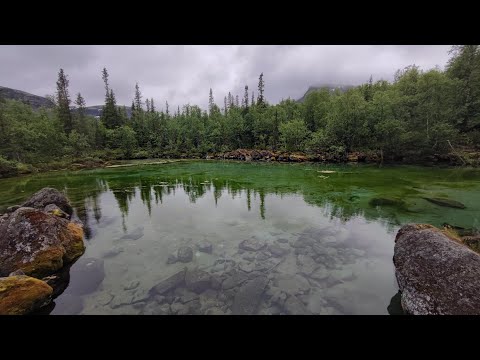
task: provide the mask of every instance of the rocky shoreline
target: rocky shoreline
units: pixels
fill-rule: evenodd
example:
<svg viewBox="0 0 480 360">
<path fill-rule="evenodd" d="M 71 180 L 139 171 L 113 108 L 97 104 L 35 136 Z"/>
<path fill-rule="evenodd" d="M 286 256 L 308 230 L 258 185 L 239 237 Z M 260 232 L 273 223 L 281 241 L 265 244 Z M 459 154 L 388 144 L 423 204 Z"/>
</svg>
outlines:
<svg viewBox="0 0 480 360">
<path fill-rule="evenodd" d="M 459 158 L 457 154 L 436 154 L 420 158 L 416 156 L 405 154 L 382 158 L 381 153 L 373 151 L 365 152 L 354 152 L 337 154 L 325 153 L 308 154 L 301 152 L 290 152 L 254 149 L 238 149 L 233 151 L 210 153 L 205 155 L 179 154 L 175 155 L 169 154 L 164 154 L 154 158 L 145 157 L 132 159 L 85 159 L 66 164 L 43 164 L 40 169 L 32 165 L 24 166 L 18 171 L 10 173 L 0 173 L 0 178 L 5 178 L 39 172 L 76 170 L 85 170 L 101 168 L 112 168 L 137 165 L 129 162 L 136 161 L 140 164 L 144 164 L 141 160 L 149 160 L 148 164 L 168 162 L 178 160 L 226 160 L 272 162 L 292 162 L 297 163 L 310 162 L 330 164 L 349 163 L 383 164 L 396 165 L 446 166 L 480 166 L 480 152 L 474 149 L 464 153 L 468 158 L 466 162 L 464 158 Z"/>
<path fill-rule="evenodd" d="M 383 158 L 380 152 L 371 151 L 367 152 L 334 153 L 324 153 L 308 154 L 300 152 L 291 152 L 264 150 L 248 149 L 238 149 L 233 151 L 207 154 L 206 159 L 227 160 L 281 162 L 310 162 L 333 163 L 372 163 L 425 165 L 433 166 L 438 165 L 455 166 L 466 165 L 466 163 L 455 154 L 435 154 L 421 159 L 415 156 L 406 154 L 393 157 Z M 480 164 L 480 153 L 472 153 L 476 160 L 469 164 L 474 166 Z"/>
<path fill-rule="evenodd" d="M 82 222 L 75 220 L 71 221 L 73 210 L 67 198 L 60 191 L 50 188 L 44 188 L 35 194 L 22 205 L 10 207 L 0 218 L 0 315 L 13 314 L 18 315 L 30 313 L 46 306 L 68 286 L 68 277 L 60 275 L 62 270 L 67 267 L 83 254 L 85 250 L 83 228 Z"/>
</svg>

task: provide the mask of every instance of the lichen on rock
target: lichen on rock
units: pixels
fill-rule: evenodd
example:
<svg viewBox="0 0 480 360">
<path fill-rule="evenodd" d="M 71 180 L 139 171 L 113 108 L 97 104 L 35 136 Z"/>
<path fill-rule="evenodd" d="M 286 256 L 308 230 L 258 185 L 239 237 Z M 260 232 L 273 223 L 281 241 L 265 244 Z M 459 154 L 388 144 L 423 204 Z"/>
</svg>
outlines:
<svg viewBox="0 0 480 360">
<path fill-rule="evenodd" d="M 29 313 L 46 305 L 50 302 L 53 289 L 44 281 L 31 277 L 23 275 L 16 275 L 7 277 L 0 278 L 0 315 L 21 315 Z"/>
<path fill-rule="evenodd" d="M 480 314 L 480 255 L 473 251 L 453 237 L 449 237 L 445 232 L 430 225 L 422 224 L 409 224 L 402 227 L 397 233 L 393 259 L 395 267 L 396 276 L 401 293 L 401 302 L 403 310 L 409 314 L 429 315 L 433 314 L 466 315 Z"/>
</svg>

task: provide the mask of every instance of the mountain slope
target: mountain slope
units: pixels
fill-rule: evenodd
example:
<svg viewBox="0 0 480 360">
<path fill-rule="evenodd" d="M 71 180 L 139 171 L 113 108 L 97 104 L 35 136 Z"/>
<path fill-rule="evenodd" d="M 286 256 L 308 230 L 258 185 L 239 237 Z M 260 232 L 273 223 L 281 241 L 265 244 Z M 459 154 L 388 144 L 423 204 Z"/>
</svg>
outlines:
<svg viewBox="0 0 480 360">
<path fill-rule="evenodd" d="M 42 107 L 53 107 L 54 105 L 50 100 L 44 97 L 39 96 L 35 95 L 19 90 L 9 88 L 0 86 L 0 96 L 6 99 L 10 99 L 20 101 L 30 105 L 35 109 Z"/>
<path fill-rule="evenodd" d="M 0 98 L 15 100 L 20 101 L 31 106 L 35 109 L 39 109 L 41 107 L 52 108 L 54 105 L 54 103 L 45 97 L 43 97 L 25 92 L 20 90 L 0 86 Z M 86 106 L 86 114 L 91 116 L 100 117 L 104 105 Z M 131 117 L 131 107 L 126 108 L 128 117 Z M 119 109 L 123 106 L 118 106 Z"/>
</svg>

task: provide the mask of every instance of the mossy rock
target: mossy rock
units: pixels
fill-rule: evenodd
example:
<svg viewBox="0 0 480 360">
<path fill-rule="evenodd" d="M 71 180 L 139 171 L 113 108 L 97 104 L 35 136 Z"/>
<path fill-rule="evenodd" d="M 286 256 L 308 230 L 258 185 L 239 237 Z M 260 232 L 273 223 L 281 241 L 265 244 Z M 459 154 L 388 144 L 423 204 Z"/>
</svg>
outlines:
<svg viewBox="0 0 480 360">
<path fill-rule="evenodd" d="M 10 273 L 17 270 L 23 270 L 25 274 L 40 278 L 52 274 L 84 253 L 83 230 L 81 226 L 59 217 L 31 208 L 23 207 L 10 214 L 6 214 L 0 218 L 0 276 L 6 276 Z"/>
<path fill-rule="evenodd" d="M 0 315 L 22 315 L 27 314 L 44 306 L 50 303 L 53 290 L 46 282 L 35 278 L 23 275 L 13 276 L 0 278 Z"/>
</svg>

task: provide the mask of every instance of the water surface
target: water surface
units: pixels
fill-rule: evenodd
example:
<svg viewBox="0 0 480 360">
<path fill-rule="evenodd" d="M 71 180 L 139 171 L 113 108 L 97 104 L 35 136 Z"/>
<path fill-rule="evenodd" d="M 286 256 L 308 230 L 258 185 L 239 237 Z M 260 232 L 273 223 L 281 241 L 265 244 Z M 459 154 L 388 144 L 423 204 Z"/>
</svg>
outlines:
<svg viewBox="0 0 480 360">
<path fill-rule="evenodd" d="M 256 314 L 280 314 L 309 312 L 315 314 L 385 314 L 397 288 L 392 261 L 395 233 L 402 224 L 410 222 L 430 223 L 437 226 L 447 223 L 467 228 L 480 227 L 480 171 L 473 169 L 442 169 L 405 166 L 387 167 L 343 165 L 256 163 L 207 161 L 183 161 L 178 163 L 71 172 L 59 172 L 0 180 L 0 209 L 20 203 L 36 191 L 47 186 L 65 191 L 74 206 L 76 215 L 85 222 L 86 252 L 70 270 L 70 284 L 49 310 L 53 314 L 150 314 L 177 313 L 184 314 L 231 313 L 247 284 L 257 278 L 266 278 L 267 285 L 258 297 Z M 202 269 L 217 280 L 216 285 L 209 286 L 199 294 L 192 293 L 182 284 L 161 296 L 150 289 L 186 266 L 189 270 Z M 193 249 L 192 262 L 168 264 L 168 257 L 183 245 Z M 467 209 L 442 207 L 427 201 L 423 197 L 442 197 L 462 202 Z M 239 246 L 244 240 L 265 246 L 257 251 L 244 250 Z M 396 204 L 375 206 L 370 202 L 376 198 L 394 199 Z M 200 251 L 198 245 L 207 242 L 212 243 L 212 254 Z"/>
</svg>

